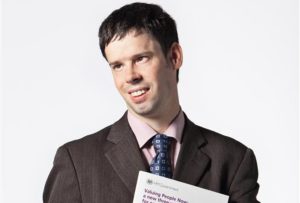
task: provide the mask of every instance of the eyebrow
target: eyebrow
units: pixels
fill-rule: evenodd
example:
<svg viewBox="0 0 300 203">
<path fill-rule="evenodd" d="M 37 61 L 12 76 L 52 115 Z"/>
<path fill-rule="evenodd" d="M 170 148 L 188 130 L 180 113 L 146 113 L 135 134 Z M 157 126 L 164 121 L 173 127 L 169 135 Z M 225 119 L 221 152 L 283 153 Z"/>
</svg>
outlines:
<svg viewBox="0 0 300 203">
<path fill-rule="evenodd" d="M 141 56 L 148 55 L 152 56 L 153 54 L 153 52 L 151 51 L 144 51 L 146 52 L 142 52 L 134 55 L 130 57 L 131 61 L 133 59 L 135 59 Z M 113 66 L 114 65 L 122 63 L 121 62 L 117 60 L 116 61 L 110 62 L 109 61 L 109 66 Z"/>
</svg>

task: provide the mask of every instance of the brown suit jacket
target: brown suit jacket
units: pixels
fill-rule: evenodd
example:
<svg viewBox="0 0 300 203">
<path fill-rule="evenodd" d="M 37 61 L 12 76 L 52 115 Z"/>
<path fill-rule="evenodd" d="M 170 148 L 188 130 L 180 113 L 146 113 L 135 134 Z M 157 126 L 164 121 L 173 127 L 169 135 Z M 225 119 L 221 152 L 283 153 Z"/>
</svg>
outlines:
<svg viewBox="0 0 300 203">
<path fill-rule="evenodd" d="M 43 200 L 46 203 L 132 203 L 137 178 L 139 170 L 148 171 L 148 165 L 140 151 L 135 137 L 128 123 L 126 113 L 119 121 L 94 134 L 66 144 L 59 148 L 56 154 L 53 167 L 48 178 L 44 189 Z M 256 197 L 259 186 L 257 182 L 258 173 L 256 160 L 252 150 L 231 138 L 216 133 L 198 126 L 194 124 L 186 118 L 183 134 L 182 146 L 174 172 L 173 179 L 225 194 L 230 196 L 229 203 L 257 203 Z"/>
</svg>

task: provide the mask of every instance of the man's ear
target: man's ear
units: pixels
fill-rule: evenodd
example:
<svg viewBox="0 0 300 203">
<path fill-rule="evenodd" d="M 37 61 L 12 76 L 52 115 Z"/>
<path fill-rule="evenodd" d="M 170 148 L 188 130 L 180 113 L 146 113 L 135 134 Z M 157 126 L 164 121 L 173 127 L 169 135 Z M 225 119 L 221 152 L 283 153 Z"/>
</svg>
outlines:
<svg viewBox="0 0 300 203">
<path fill-rule="evenodd" d="M 179 43 L 175 42 L 171 45 L 171 46 L 169 50 L 168 57 L 169 58 L 172 65 L 173 65 L 174 69 L 178 70 L 181 66 L 183 62 L 183 56 L 182 49 Z"/>
</svg>

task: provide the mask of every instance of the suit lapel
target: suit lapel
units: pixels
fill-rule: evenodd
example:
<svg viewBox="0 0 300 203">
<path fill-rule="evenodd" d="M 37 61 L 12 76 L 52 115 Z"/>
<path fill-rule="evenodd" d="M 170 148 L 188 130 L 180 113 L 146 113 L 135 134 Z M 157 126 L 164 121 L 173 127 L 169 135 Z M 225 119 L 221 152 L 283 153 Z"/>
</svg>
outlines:
<svg viewBox="0 0 300 203">
<path fill-rule="evenodd" d="M 107 140 L 115 144 L 106 152 L 105 155 L 115 171 L 131 193 L 134 194 L 138 173 L 140 171 L 147 171 L 145 164 L 140 151 L 135 137 L 127 121 L 127 114 L 125 113 L 122 118 L 113 125 L 107 138 Z M 207 169 L 210 162 L 210 158 L 200 150 L 205 145 L 206 141 L 201 132 L 201 130 L 186 117 L 185 120 L 185 127 L 183 133 L 183 137 L 182 144 L 173 177 L 173 179 L 193 185 L 197 185 Z"/>
<path fill-rule="evenodd" d="M 133 195 L 134 193 L 139 170 L 146 171 L 146 168 L 143 159 L 142 159 L 140 150 L 135 137 L 128 123 L 127 118 L 127 114 L 125 113 L 122 118 L 113 125 L 109 134 L 107 138 L 110 142 L 114 143 L 115 145 L 107 151 L 105 155 L 115 171 L 126 186 Z"/>
<path fill-rule="evenodd" d="M 197 185 L 207 168 L 210 162 L 209 157 L 201 151 L 201 148 L 206 142 L 199 128 L 194 124 L 186 118 L 185 121 L 185 127 L 183 133 L 183 137 L 181 149 L 180 151 L 173 178 L 182 182 L 189 183 L 187 184 Z"/>
</svg>

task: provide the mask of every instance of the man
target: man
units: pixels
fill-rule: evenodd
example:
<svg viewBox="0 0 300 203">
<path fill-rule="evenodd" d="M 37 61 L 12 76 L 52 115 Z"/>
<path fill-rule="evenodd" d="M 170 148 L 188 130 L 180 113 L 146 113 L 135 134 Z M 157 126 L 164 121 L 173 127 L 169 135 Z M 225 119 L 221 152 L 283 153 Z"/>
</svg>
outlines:
<svg viewBox="0 0 300 203">
<path fill-rule="evenodd" d="M 139 170 L 150 172 L 168 177 L 190 184 L 228 195 L 230 203 L 257 203 L 256 197 L 259 187 L 257 181 L 258 172 L 255 157 L 252 151 L 237 141 L 193 124 L 182 111 L 179 103 L 177 86 L 179 69 L 182 64 L 183 57 L 182 50 L 179 44 L 175 22 L 170 16 L 157 5 L 141 3 L 134 3 L 123 7 L 111 13 L 104 21 L 99 29 L 100 47 L 103 55 L 110 66 L 116 87 L 126 103 L 128 110 L 120 120 L 96 133 L 66 144 L 58 149 L 51 172 L 46 183 L 43 197 L 44 202 L 53 203 L 97 203 L 132 202 Z M 155 144 L 161 141 L 168 144 L 167 150 L 161 155 Z M 162 166 L 158 165 L 161 160 L 167 165 Z M 161 172 L 162 167 L 167 169 Z"/>
</svg>

